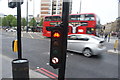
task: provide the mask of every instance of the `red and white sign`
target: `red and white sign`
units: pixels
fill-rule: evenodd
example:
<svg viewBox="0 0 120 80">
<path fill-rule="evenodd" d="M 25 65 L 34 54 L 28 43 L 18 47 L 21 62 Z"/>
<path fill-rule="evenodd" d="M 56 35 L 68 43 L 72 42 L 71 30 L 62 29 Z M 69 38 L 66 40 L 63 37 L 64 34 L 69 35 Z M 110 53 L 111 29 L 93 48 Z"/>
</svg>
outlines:
<svg viewBox="0 0 120 80">
<path fill-rule="evenodd" d="M 59 62 L 58 58 L 54 57 L 53 59 L 52 57 L 52 61 L 55 65 L 56 64 Z"/>
</svg>

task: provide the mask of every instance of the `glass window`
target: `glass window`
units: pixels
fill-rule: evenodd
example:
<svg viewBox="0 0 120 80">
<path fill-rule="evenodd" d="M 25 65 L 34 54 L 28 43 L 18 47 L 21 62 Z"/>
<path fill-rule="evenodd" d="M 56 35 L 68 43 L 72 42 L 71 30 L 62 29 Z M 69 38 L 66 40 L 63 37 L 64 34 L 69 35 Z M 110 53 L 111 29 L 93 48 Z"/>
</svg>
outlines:
<svg viewBox="0 0 120 80">
<path fill-rule="evenodd" d="M 69 20 L 76 20 L 87 21 L 91 21 L 95 20 L 95 18 L 93 14 L 84 14 L 80 15 L 71 15 L 69 16 Z"/>
<path fill-rule="evenodd" d="M 53 16 L 52 19 L 52 21 L 61 21 L 63 19 L 59 16 Z"/>
<path fill-rule="evenodd" d="M 96 19 L 93 17 L 96 17 L 92 14 L 86 14 L 85 16 L 85 20 L 90 21 L 92 21 Z"/>
<path fill-rule="evenodd" d="M 89 34 L 94 34 L 95 30 L 94 28 L 87 28 L 86 33 Z"/>
<path fill-rule="evenodd" d="M 79 36 L 78 34 L 77 39 L 77 40 L 88 41 L 90 39 L 84 36 Z"/>
<path fill-rule="evenodd" d="M 70 35 L 72 36 L 68 36 L 68 40 L 76 40 L 78 38 L 74 35 Z"/>
<path fill-rule="evenodd" d="M 90 36 L 93 38 L 97 40 L 102 40 L 100 38 L 95 36 Z"/>
<path fill-rule="evenodd" d="M 51 21 L 52 19 L 52 17 L 45 17 L 45 21 Z"/>
<path fill-rule="evenodd" d="M 45 21 L 60 21 L 61 19 L 61 17 L 59 16 L 48 16 L 50 17 L 45 17 Z"/>
<path fill-rule="evenodd" d="M 72 36 L 68 36 L 68 40 L 76 40 L 87 41 L 90 39 L 80 35 L 70 35 Z"/>
<path fill-rule="evenodd" d="M 69 18 L 69 20 L 80 20 L 80 15 L 70 15 Z"/>
<path fill-rule="evenodd" d="M 55 27 L 46 27 L 46 30 L 49 31 L 53 30 Z"/>
</svg>

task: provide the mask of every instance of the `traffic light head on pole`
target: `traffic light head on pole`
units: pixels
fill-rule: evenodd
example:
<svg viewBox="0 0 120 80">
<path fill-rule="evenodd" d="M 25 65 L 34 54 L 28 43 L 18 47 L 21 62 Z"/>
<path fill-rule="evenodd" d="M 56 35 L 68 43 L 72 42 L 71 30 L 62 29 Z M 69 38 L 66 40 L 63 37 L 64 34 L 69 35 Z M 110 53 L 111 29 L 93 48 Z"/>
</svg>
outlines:
<svg viewBox="0 0 120 80">
<path fill-rule="evenodd" d="M 50 54 L 50 65 L 55 69 L 60 68 L 61 64 L 62 52 L 62 37 L 63 39 L 62 35 L 63 37 L 62 32 L 63 32 L 61 28 L 59 27 L 55 27 L 54 30 L 50 31 L 52 32 L 51 35 L 51 41 Z"/>
<path fill-rule="evenodd" d="M 23 0 L 8 0 L 8 6 L 9 8 L 13 8 L 17 7 L 17 2 L 20 2 L 20 4 L 23 4 Z"/>
</svg>

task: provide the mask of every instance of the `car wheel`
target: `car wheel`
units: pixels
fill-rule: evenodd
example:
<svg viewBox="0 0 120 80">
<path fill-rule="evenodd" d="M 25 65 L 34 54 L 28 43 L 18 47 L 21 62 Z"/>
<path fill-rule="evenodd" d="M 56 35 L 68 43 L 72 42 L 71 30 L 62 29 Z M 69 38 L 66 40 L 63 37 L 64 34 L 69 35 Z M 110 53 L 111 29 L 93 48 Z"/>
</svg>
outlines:
<svg viewBox="0 0 120 80">
<path fill-rule="evenodd" d="M 88 49 L 84 49 L 83 54 L 85 57 L 91 57 L 92 55 L 92 51 L 91 50 L 87 48 Z"/>
</svg>

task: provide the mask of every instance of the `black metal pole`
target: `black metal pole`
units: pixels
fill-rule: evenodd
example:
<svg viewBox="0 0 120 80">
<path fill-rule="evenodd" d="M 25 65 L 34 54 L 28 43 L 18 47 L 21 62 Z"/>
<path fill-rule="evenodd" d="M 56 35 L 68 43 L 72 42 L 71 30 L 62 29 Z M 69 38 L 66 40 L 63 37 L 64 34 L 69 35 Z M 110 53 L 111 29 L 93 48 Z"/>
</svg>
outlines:
<svg viewBox="0 0 120 80">
<path fill-rule="evenodd" d="M 58 80 L 64 80 L 65 76 L 66 60 L 66 55 L 67 49 L 66 51 L 67 47 L 67 42 L 68 28 L 68 24 L 69 10 L 69 0 L 65 1 L 67 0 L 63 0 L 63 5 L 62 16 L 63 30 L 63 58 L 61 68 L 59 68 L 58 76 Z"/>
<path fill-rule="evenodd" d="M 18 59 L 22 59 L 22 55 L 21 42 L 21 6 L 20 2 L 17 2 L 17 34 L 18 46 Z"/>
</svg>

